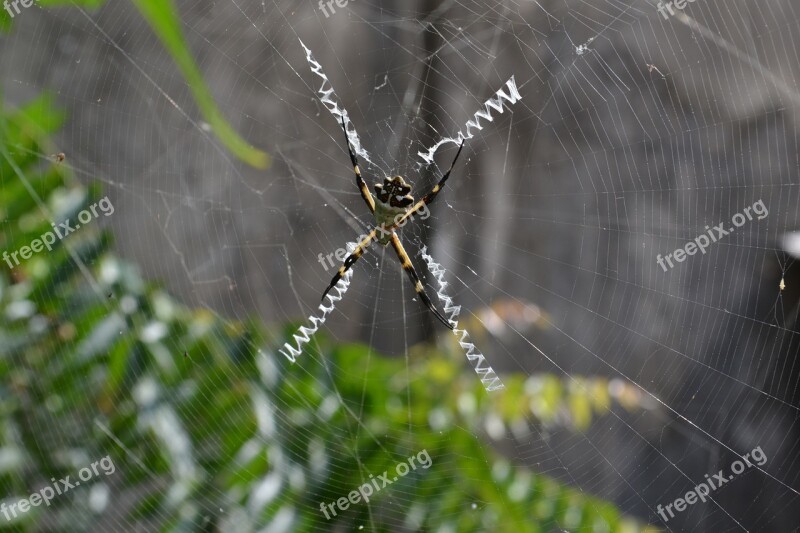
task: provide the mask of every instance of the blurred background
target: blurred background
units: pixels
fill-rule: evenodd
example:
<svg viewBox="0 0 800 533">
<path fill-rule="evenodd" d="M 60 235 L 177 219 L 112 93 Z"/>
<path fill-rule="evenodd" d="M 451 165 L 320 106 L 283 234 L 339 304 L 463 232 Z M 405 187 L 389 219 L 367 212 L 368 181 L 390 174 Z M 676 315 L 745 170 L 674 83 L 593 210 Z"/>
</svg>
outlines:
<svg viewBox="0 0 800 533">
<path fill-rule="evenodd" d="M 28 530 L 441 531 L 729 531 L 793 531 L 800 525 L 798 321 L 800 274 L 791 233 L 800 230 L 797 141 L 799 12 L 793 1 L 702 0 L 658 12 L 661 3 L 629 0 L 508 2 L 355 0 L 325 3 L 271 0 L 41 2 L 4 10 L 0 38 L 2 250 L 13 251 L 105 195 L 116 209 L 18 268 L 2 268 L 0 495 L 8 505 L 109 454 L 118 471 L 0 525 Z M 416 198 L 428 191 L 454 158 L 456 145 L 444 144 L 429 167 L 417 153 L 456 135 L 513 75 L 522 99 L 480 122 L 426 221 L 415 220 L 399 233 L 436 306 L 438 285 L 419 253 L 424 245 L 446 272 L 447 292 L 461 308 L 460 322 L 507 387 L 487 393 L 454 337 L 420 303 L 391 248 L 373 246 L 357 264 L 346 295 L 294 364 L 277 351 L 313 313 L 333 273 L 318 261 L 372 227 L 370 213 L 358 193 L 339 120 L 320 100 L 323 81 L 308 62 L 301 40 L 321 67 L 372 162 L 360 161 L 369 186 L 397 173 L 413 183 Z M 328 521 L 318 508 L 425 448 L 433 464 Z M 657 511 L 758 446 L 768 459 L 667 521 Z M 761 200 L 769 211 L 665 272 L 655 261 Z"/>
</svg>

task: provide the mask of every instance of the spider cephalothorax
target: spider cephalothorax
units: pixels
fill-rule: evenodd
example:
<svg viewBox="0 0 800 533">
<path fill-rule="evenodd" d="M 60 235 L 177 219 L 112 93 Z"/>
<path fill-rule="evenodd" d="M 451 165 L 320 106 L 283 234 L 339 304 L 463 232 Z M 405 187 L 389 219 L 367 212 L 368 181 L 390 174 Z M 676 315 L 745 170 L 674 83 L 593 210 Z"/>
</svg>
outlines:
<svg viewBox="0 0 800 533">
<path fill-rule="evenodd" d="M 401 208 L 406 208 L 413 204 L 414 198 L 409 194 L 411 190 L 411 186 L 406 182 L 402 176 L 386 177 L 383 184 L 376 184 L 374 188 L 379 201 L 392 207 Z"/>
<path fill-rule="evenodd" d="M 342 127 L 346 135 L 348 150 L 361 196 L 373 214 L 378 224 L 356 247 L 340 267 L 323 294 L 323 299 L 362 255 L 372 242 L 376 241 L 385 246 L 391 243 L 404 269 L 414 285 L 415 292 L 419 295 L 422 302 L 440 321 L 450 329 L 455 328 L 435 307 L 428 296 L 398 236 L 394 230 L 405 225 L 413 215 L 427 208 L 444 186 L 452 171 L 464 145 L 463 141 L 449 169 L 428 194 L 416 202 L 411 194 L 411 186 L 400 176 L 386 177 L 383 184 L 375 184 L 374 189 L 378 200 L 374 199 L 362 177 L 356 157 L 351 148 L 344 118 L 342 116 Z"/>
</svg>

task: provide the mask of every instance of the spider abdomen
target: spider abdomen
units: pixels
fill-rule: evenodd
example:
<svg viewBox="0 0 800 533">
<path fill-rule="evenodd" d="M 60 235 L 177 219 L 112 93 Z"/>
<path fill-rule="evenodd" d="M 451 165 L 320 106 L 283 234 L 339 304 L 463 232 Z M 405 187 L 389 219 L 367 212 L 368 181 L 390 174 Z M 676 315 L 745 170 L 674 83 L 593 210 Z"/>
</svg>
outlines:
<svg viewBox="0 0 800 533">
<path fill-rule="evenodd" d="M 390 242 L 392 230 L 388 229 L 392 227 L 406 214 L 408 208 L 392 206 L 379 200 L 376 203 L 374 217 L 379 228 L 383 228 L 385 232 L 378 231 L 377 240 L 381 245 L 385 246 Z"/>
</svg>

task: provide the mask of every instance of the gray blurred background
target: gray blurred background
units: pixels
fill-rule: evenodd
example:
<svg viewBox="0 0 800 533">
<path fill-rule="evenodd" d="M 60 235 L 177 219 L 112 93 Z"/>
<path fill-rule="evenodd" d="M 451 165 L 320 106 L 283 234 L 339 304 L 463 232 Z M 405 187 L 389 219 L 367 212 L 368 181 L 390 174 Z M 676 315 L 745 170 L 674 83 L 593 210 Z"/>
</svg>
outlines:
<svg viewBox="0 0 800 533">
<path fill-rule="evenodd" d="M 645 1 L 434 2 L 352 0 L 327 18 L 314 2 L 180 1 L 178 5 L 191 49 L 222 111 L 241 135 L 273 156 L 271 168 L 259 172 L 236 161 L 208 136 L 185 82 L 155 36 L 129 3 L 116 0 L 96 11 L 29 9 L 16 19 L 14 33 L 0 41 L 2 88 L 8 101 L 19 104 L 46 89 L 69 114 L 59 145 L 83 182 L 101 181 L 117 211 L 108 220 L 121 252 L 187 302 L 236 319 L 256 314 L 269 324 L 300 320 L 314 310 L 332 274 L 316 260 L 363 232 L 370 219 L 356 189 L 340 128 L 314 97 L 321 81 L 309 71 L 298 37 L 314 51 L 378 167 L 363 166 L 370 183 L 390 172 L 404 175 L 423 191 L 433 185 L 437 170 L 421 168 L 415 152 L 456 131 L 514 74 L 523 99 L 472 139 L 425 225 L 406 228 L 402 236 L 421 274 L 425 266 L 416 253 L 423 242 L 448 271 L 452 292 L 468 314 L 505 298 L 534 303 L 547 315 L 547 327 L 511 332 L 481 347 L 497 371 L 624 377 L 641 385 L 657 408 L 641 416 L 604 419 L 585 435 L 541 434 L 503 449 L 514 463 L 531 465 L 657 524 L 656 504 L 667 504 L 736 458 L 728 448 L 743 454 L 760 445 L 769 459 L 762 472 L 751 471 L 712 495 L 717 503 L 696 504 L 664 526 L 674 530 L 792 531 L 798 524 L 798 303 L 800 276 L 780 247 L 783 233 L 800 229 L 796 116 L 800 9 L 794 1 L 699 0 L 667 21 Z M 383 352 L 402 357 L 410 345 L 446 335 L 414 297 L 391 251 L 376 250 L 358 263 L 350 290 L 326 328 L 337 339 L 365 341 Z M 770 213 L 665 274 L 654 261 L 761 199 Z M 436 158 L 445 169 L 455 153 L 451 146 Z"/>
</svg>

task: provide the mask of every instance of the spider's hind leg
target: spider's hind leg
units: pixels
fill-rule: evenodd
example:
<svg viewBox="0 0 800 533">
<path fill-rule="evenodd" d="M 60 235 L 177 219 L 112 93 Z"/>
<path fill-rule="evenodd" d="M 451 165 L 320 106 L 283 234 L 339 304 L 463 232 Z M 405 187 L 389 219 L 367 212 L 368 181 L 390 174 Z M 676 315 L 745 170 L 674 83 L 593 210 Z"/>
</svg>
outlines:
<svg viewBox="0 0 800 533">
<path fill-rule="evenodd" d="M 351 254 L 347 257 L 342 265 L 332 279 L 329 285 L 323 294 L 321 300 L 324 300 L 327 295 L 336 285 L 345 274 L 356 262 L 363 254 L 363 253 L 369 246 L 374 239 L 377 232 L 377 230 L 372 230 L 367 236 L 366 238 L 359 243 Z"/>
<path fill-rule="evenodd" d="M 414 286 L 416 292 L 424 304 L 434 315 L 441 322 L 451 330 L 455 327 L 442 315 L 434 305 L 428 296 L 414 268 L 414 267 L 397 234 L 392 233 L 391 242 L 401 262 L 402 267 L 406 271 Z"/>
</svg>

